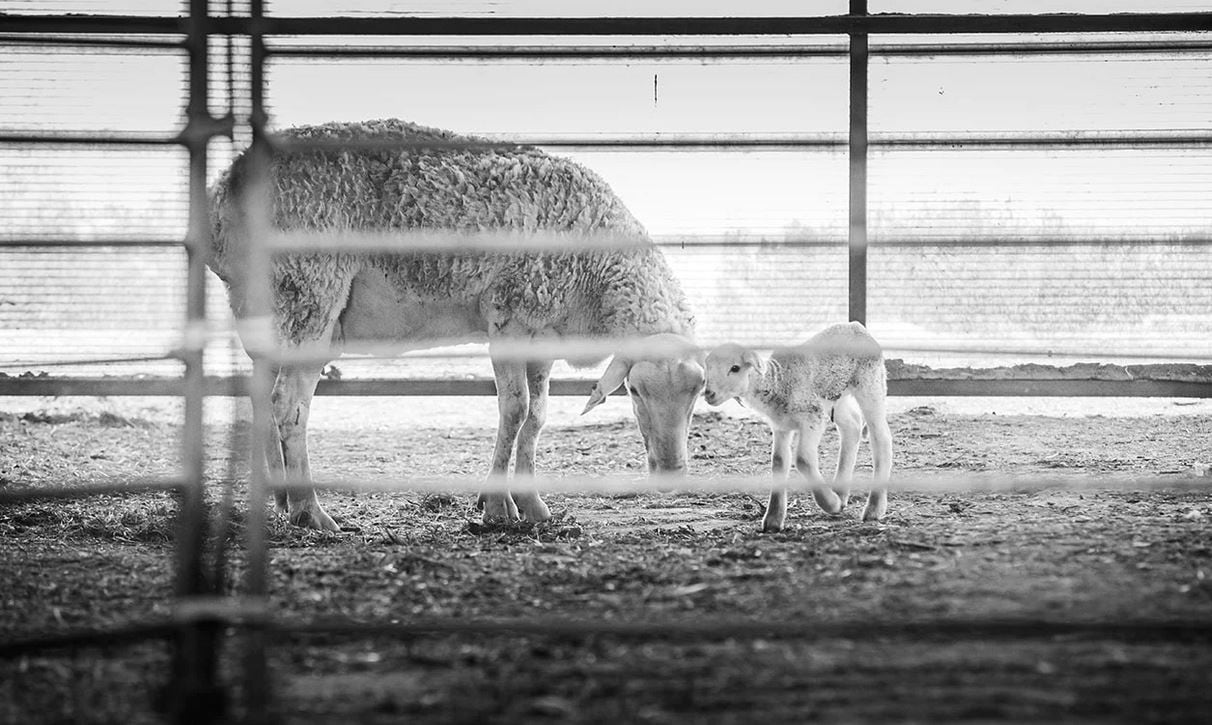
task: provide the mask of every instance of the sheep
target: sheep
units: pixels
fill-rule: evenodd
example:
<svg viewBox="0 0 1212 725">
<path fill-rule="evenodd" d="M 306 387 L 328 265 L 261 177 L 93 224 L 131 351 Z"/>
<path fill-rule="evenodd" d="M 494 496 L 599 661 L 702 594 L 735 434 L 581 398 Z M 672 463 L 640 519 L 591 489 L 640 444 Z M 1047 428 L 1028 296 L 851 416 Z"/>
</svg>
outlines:
<svg viewBox="0 0 1212 725">
<path fill-rule="evenodd" d="M 892 437 L 886 418 L 887 375 L 881 348 L 861 323 L 853 322 L 829 327 L 799 346 L 776 350 L 765 364 L 755 351 L 730 343 L 714 348 L 706 358 L 705 400 L 715 407 L 733 398 L 756 411 L 769 422 L 773 435 L 771 467 L 774 481 L 762 529 L 768 533 L 782 530 L 787 508 L 786 480 L 793 432 L 799 434 L 795 465 L 809 481 L 817 504 L 828 514 L 840 514 L 848 502 L 850 481 L 855 467 L 858 446 L 866 426 L 870 431 L 875 477 L 862 514 L 863 521 L 879 521 L 888 508 L 886 490 L 892 462 Z M 833 421 L 840 433 L 840 448 L 833 488 L 827 486 L 819 470 L 818 449 L 828 419 Z"/>
<path fill-rule="evenodd" d="M 519 360 L 494 348 L 510 341 L 590 337 L 604 339 L 637 338 L 665 345 L 662 352 L 646 356 L 619 347 L 590 394 L 585 413 L 626 384 L 653 473 L 685 470 L 689 419 L 703 383 L 702 354 L 692 343 L 695 319 L 682 288 L 646 231 L 599 176 L 574 162 L 525 146 L 508 146 L 392 119 L 290 128 L 278 137 L 291 141 L 319 140 L 321 145 L 289 147 L 273 157 L 269 172 L 269 211 L 276 229 L 332 232 L 418 229 L 560 235 L 560 248 L 359 253 L 337 250 L 278 254 L 272 261 L 273 330 L 285 350 L 331 343 L 334 358 L 361 342 L 386 342 L 420 348 L 454 340 L 488 340 L 500 416 L 489 476 L 494 485 L 480 497 L 486 519 L 544 521 L 551 515 L 533 484 L 537 439 L 544 424 L 552 359 Z M 310 481 L 305 426 L 322 363 L 276 365 L 258 356 L 244 340 L 250 357 L 277 370 L 272 393 L 273 428 L 267 464 L 295 480 Z M 231 306 L 238 319 L 249 315 L 249 283 L 243 273 L 249 245 L 241 196 L 249 171 L 248 153 L 238 158 L 211 190 L 212 256 L 207 264 L 227 284 Z M 275 493 L 277 509 L 297 525 L 338 530 L 311 489 Z M 513 491 L 502 490 L 516 449 Z M 610 246 L 594 243 L 603 234 L 632 244 Z M 597 364 L 609 355 L 571 361 L 577 365 Z"/>
</svg>

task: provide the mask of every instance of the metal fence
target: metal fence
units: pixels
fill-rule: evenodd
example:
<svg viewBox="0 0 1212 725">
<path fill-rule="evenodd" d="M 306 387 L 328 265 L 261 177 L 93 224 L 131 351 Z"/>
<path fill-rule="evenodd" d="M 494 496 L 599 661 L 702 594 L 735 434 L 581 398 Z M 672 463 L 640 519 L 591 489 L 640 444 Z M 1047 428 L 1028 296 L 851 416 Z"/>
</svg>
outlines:
<svg viewBox="0 0 1212 725">
<path fill-rule="evenodd" d="M 325 632 L 361 636 L 383 633 L 405 636 L 440 633 L 507 633 L 576 637 L 601 634 L 646 638 L 656 634 L 693 638 L 739 636 L 880 636 L 874 627 L 765 624 L 744 620 L 683 624 L 504 621 L 480 622 L 422 621 L 391 625 L 332 622 L 283 627 L 267 616 L 265 509 L 270 482 L 254 471 L 247 522 L 248 575 L 241 597 L 220 597 L 229 516 L 213 531 L 203 511 L 203 399 L 210 394 L 253 395 L 265 402 L 271 382 L 267 377 L 208 377 L 204 357 L 207 342 L 206 261 L 211 242 L 207 195 L 210 142 L 217 138 L 252 138 L 252 155 L 264 162 L 275 144 L 267 130 L 264 65 L 271 55 L 318 58 L 347 56 L 451 58 L 718 57 L 844 55 L 849 63 L 849 136 L 692 134 L 642 137 L 530 138 L 524 142 L 553 147 L 704 148 L 845 148 L 849 166 L 848 273 L 850 319 L 863 321 L 868 315 L 868 159 L 873 148 L 1045 148 L 1138 145 L 1200 149 L 1212 146 L 1212 135 L 1203 130 L 1163 133 L 872 135 L 867 101 L 870 59 L 874 56 L 944 55 L 1206 51 L 1212 48 L 1210 37 L 1174 42 L 1132 39 L 1131 33 L 1212 32 L 1212 13 L 1073 15 L 869 15 L 866 0 L 851 0 L 848 15 L 782 18 L 574 18 L 360 17 L 299 18 L 266 16 L 261 0 L 252 0 L 248 16 L 212 15 L 209 0 L 190 0 L 187 17 L 15 15 L 5 17 L 0 43 L 153 48 L 188 54 L 188 121 L 176 136 L 11 133 L 0 135 L 0 145 L 179 146 L 189 154 L 186 315 L 182 345 L 171 353 L 186 369 L 181 381 L 95 380 L 72 378 L 0 378 L 0 395 L 182 395 L 185 401 L 183 469 L 180 481 L 147 483 L 143 488 L 176 490 L 182 507 L 177 540 L 177 610 L 169 621 L 0 644 L 0 655 L 166 638 L 173 642 L 172 715 L 182 723 L 218 719 L 225 710 L 225 696 L 217 671 L 219 647 L 233 626 L 243 647 L 244 710 L 254 722 L 265 717 L 270 701 L 265 650 L 270 637 L 280 631 Z M 1135 395 L 1212 397 L 1208 377 L 1152 379 L 1140 371 L 1133 379 L 970 380 L 893 378 L 891 393 L 919 395 Z M 946 622 L 914 624 L 921 633 L 978 632 L 998 636 L 1079 633 L 1093 629 L 1118 636 L 1181 637 L 1208 634 L 1208 623 Z M 344 47 L 324 44 L 266 46 L 266 36 L 356 36 L 573 37 L 576 42 L 528 46 L 509 45 Z M 490 381 L 321 381 L 320 394 L 492 394 Z M 602 36 L 738 37 L 845 35 L 846 44 L 756 45 L 705 44 L 600 46 L 581 41 Z M 870 35 L 1006 34 L 1117 33 L 1124 37 L 1059 45 L 1045 39 L 1009 47 L 999 42 L 895 43 L 871 46 Z M 249 77 L 246 116 L 232 108 L 224 115 L 211 114 L 215 39 L 226 41 L 227 69 L 246 66 Z M 583 394 L 583 383 L 556 380 L 552 394 Z M 264 436 L 270 417 L 264 404 L 254 406 L 255 430 Z M 84 496 L 103 488 L 32 492 L 37 496 Z M 81 244 L 46 240 L 9 246 Z M 28 497 L 0 493 L 0 502 Z"/>
</svg>

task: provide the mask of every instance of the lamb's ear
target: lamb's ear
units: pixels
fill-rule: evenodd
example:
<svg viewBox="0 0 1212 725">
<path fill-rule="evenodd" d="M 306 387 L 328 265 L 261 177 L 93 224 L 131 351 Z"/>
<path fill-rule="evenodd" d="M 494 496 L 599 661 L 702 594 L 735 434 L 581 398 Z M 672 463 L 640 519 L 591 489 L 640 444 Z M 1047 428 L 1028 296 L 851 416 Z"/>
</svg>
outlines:
<svg viewBox="0 0 1212 725">
<path fill-rule="evenodd" d="M 582 413 L 583 415 L 606 400 L 608 396 L 620 387 L 625 380 L 630 370 L 630 363 L 626 360 L 616 356 L 607 367 L 602 376 L 596 384 Z"/>
<path fill-rule="evenodd" d="M 755 351 L 750 350 L 745 352 L 742 357 L 743 362 L 756 370 L 760 374 L 765 375 L 765 363 Z"/>
</svg>

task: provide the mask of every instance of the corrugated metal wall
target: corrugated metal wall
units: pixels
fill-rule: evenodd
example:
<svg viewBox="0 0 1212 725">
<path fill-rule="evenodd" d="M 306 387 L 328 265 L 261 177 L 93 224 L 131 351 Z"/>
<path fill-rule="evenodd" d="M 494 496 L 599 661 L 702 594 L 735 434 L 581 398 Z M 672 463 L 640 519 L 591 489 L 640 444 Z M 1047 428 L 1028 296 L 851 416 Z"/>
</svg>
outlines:
<svg viewBox="0 0 1212 725">
<path fill-rule="evenodd" d="M 933 146 L 877 147 L 871 153 L 869 324 L 891 346 L 955 348 L 982 362 L 1014 359 L 988 350 L 1079 350 L 1104 360 L 1127 354 L 1196 355 L 1212 340 L 1212 160 L 1208 145 L 1107 146 L 1081 143 L 1063 146 L 1008 145 L 991 148 Z M 273 58 L 268 75 L 273 125 L 392 116 L 466 132 L 516 136 L 681 133 L 797 133 L 844 139 L 847 121 L 845 57 L 825 56 L 728 60 L 463 61 Z M 846 316 L 847 161 L 842 148 L 781 150 L 560 150 L 600 172 L 662 243 L 700 312 L 703 341 L 791 342 Z M 880 55 L 881 44 L 922 43 L 926 38 L 872 38 L 871 138 L 1064 135 L 1206 131 L 1212 110 L 1210 51 L 1040 55 Z M 184 317 L 184 252 L 177 248 L 105 247 L 40 249 L 6 245 L 0 254 L 0 371 L 13 373 L 52 362 L 156 354 L 174 346 Z M 175 147 L 0 146 L 0 243 L 33 240 L 173 241 L 184 237 L 186 214 L 185 152 Z M 179 130 L 184 104 L 184 55 L 177 51 L 40 47 L 0 42 L 0 133 L 105 131 L 168 136 Z M 164 12 L 161 4 L 80 3 L 13 3 L 14 11 Z M 220 334 L 229 331 L 221 285 L 213 277 L 209 296 Z M 278 14 L 322 14 L 330 7 L 282 2 L 272 5 Z M 210 359 L 220 373 L 234 360 L 222 335 Z M 500 8 L 470 2 L 419 10 L 480 13 Z M 845 3 L 820 3 L 794 12 L 843 13 Z M 401 11 L 394 3 L 363 3 L 352 12 Z M 153 373 L 178 370 L 170 362 L 121 368 Z M 225 71 L 218 67 L 214 104 L 224 104 Z M 694 10 L 672 3 L 649 12 L 670 15 Z M 957 357 L 913 353 L 907 359 L 956 361 Z M 486 361 L 454 369 L 489 374 Z M 790 12 L 773 2 L 746 11 Z M 999 36 L 997 42 L 1039 42 L 1039 38 Z M 1027 4 L 1002 3 L 996 11 L 1023 11 Z M 1099 36 L 1073 36 L 1060 43 L 1107 40 Z M 215 146 L 216 172 L 230 149 Z M 804 41 L 844 45 L 844 37 Z M 636 11 L 611 5 L 606 14 Z"/>
</svg>

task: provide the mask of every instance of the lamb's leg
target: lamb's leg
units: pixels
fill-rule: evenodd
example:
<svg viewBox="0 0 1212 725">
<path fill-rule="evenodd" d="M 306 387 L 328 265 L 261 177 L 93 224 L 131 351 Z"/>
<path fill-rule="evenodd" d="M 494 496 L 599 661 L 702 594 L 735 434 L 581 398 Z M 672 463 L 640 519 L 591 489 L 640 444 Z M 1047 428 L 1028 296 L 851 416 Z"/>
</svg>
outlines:
<svg viewBox="0 0 1212 725">
<path fill-rule="evenodd" d="M 786 481 L 791 455 L 791 441 L 792 431 L 775 429 L 773 435 L 771 464 L 772 476 L 772 487 L 767 510 L 764 517 L 762 532 L 777 532 L 783 528 L 787 509 L 787 496 Z"/>
<path fill-rule="evenodd" d="M 839 434 L 839 451 L 835 476 L 832 488 L 840 500 L 842 510 L 847 505 L 862 434 L 863 418 L 855 400 L 850 395 L 843 395 L 834 407 L 833 419 Z"/>
<path fill-rule="evenodd" d="M 541 498 L 533 482 L 526 480 L 534 475 L 538 439 L 546 420 L 547 404 L 551 362 L 531 362 L 526 364 L 526 374 L 529 397 L 528 413 L 519 431 L 516 447 L 516 458 L 513 496 L 523 519 L 530 521 L 545 521 L 550 519 L 550 510 Z"/>
<path fill-rule="evenodd" d="M 874 479 L 862 515 L 863 521 L 877 521 L 883 518 L 887 509 L 887 487 L 890 476 L 893 455 L 891 431 L 887 421 L 885 392 L 879 387 L 869 391 L 861 390 L 856 393 L 856 398 L 861 408 L 869 428 L 874 469 Z"/>
<path fill-rule="evenodd" d="M 306 431 L 311 402 L 320 377 L 321 365 L 282 367 L 274 384 L 271 399 L 273 416 L 281 445 L 287 483 L 311 482 L 306 436 Z M 292 524 L 330 531 L 339 531 L 337 524 L 322 508 L 313 489 L 289 488 L 286 493 L 288 517 Z"/>
<path fill-rule="evenodd" d="M 508 491 L 506 482 L 514 448 L 529 407 L 529 392 L 526 380 L 526 367 L 524 363 L 511 360 L 498 360 L 494 358 L 492 362 L 497 389 L 499 416 L 498 430 L 488 480 L 488 491 L 481 495 L 484 506 L 483 517 L 485 521 L 496 519 L 515 521 L 519 519 L 518 508 Z"/>
<path fill-rule="evenodd" d="M 819 468 L 819 447 L 826 423 L 824 414 L 801 425 L 796 460 L 797 468 L 809 481 L 815 501 L 822 510 L 831 515 L 837 515 L 842 511 L 843 501 L 825 482 Z"/>
</svg>

